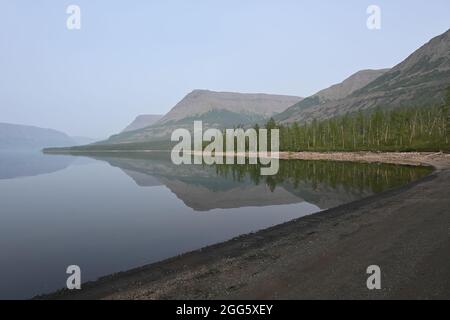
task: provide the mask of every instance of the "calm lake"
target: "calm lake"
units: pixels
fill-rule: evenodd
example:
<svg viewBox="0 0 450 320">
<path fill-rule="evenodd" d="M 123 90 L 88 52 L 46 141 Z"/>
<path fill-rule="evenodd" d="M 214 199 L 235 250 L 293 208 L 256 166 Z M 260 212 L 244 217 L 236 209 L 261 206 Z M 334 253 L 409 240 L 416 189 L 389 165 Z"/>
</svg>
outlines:
<svg viewBox="0 0 450 320">
<path fill-rule="evenodd" d="M 67 278 L 66 269 L 69 265 L 81 266 L 83 282 L 113 273 L 144 265 L 278 224 L 359 199 L 418 179 L 429 173 L 431 169 L 381 164 L 361 164 L 320 161 L 281 161 L 279 175 L 271 177 L 262 177 L 257 166 L 235 166 L 172 165 L 169 153 L 133 154 L 102 154 L 85 156 L 44 155 L 39 153 L 12 153 L 2 152 L 0 158 L 0 299 L 27 298 L 65 287 Z"/>
</svg>

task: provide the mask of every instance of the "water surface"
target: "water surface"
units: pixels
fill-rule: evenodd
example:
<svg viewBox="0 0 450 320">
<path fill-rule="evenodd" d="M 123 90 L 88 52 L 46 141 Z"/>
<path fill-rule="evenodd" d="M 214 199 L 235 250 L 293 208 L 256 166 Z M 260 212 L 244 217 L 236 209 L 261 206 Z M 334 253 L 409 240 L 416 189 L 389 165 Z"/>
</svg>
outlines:
<svg viewBox="0 0 450 320">
<path fill-rule="evenodd" d="M 427 174 L 430 169 L 380 164 L 362 164 L 322 161 L 281 161 L 279 175 L 272 177 L 260 177 L 258 166 L 212 166 L 194 165 L 176 166 L 171 163 L 169 155 L 164 153 L 146 154 L 101 154 L 84 157 L 49 155 L 34 153 L 0 153 L 0 298 L 29 298 L 38 294 L 51 292 L 65 286 L 67 266 L 75 264 L 81 266 L 83 282 L 96 279 L 101 276 L 154 262 L 202 247 L 308 215 L 371 195 L 415 180 Z"/>
</svg>

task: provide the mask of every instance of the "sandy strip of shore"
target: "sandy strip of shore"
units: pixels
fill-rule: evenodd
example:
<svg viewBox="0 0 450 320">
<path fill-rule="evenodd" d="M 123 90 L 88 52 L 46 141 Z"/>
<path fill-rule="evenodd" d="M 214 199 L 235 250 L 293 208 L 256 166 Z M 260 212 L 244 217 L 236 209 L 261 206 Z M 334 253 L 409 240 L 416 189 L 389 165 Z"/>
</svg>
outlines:
<svg viewBox="0 0 450 320">
<path fill-rule="evenodd" d="M 401 152 L 391 153 L 363 152 L 332 152 L 328 153 L 308 152 L 298 152 L 296 153 L 280 152 L 280 159 L 321 160 L 346 161 L 373 163 L 378 162 L 395 164 L 414 165 L 430 165 L 435 167 L 438 169 L 448 167 L 450 160 L 450 154 L 438 153 L 399 153 Z"/>
<path fill-rule="evenodd" d="M 306 160 L 327 160 L 338 161 L 361 162 L 371 163 L 378 162 L 409 165 L 431 165 L 439 168 L 442 161 L 445 167 L 450 155 L 440 152 L 435 153 L 413 152 L 367 152 L 280 152 L 275 154 L 265 153 L 253 153 L 249 152 L 243 153 L 237 153 L 217 152 L 213 155 L 219 157 L 224 157 L 228 156 L 232 157 L 239 156 L 251 157 L 274 158 L 285 160 L 293 159 Z M 143 149 L 137 150 L 112 150 L 71 150 L 51 151 L 50 154 L 73 154 L 88 155 L 94 153 L 98 154 L 105 153 L 169 153 L 172 151 L 166 150 L 147 150 Z M 202 152 L 191 151 L 191 155 L 203 156 Z"/>
<path fill-rule="evenodd" d="M 437 169 L 428 177 L 408 185 L 281 225 L 157 263 L 106 277 L 95 282 L 84 284 L 81 291 L 62 291 L 41 298 L 54 299 L 335 299 L 357 299 L 450 298 L 450 155 L 437 153 L 281 153 L 279 158 L 292 159 L 378 162 L 433 166 Z M 382 273 L 382 290 L 369 291 L 366 285 L 367 276 L 366 271 L 369 265 L 379 265 Z"/>
</svg>

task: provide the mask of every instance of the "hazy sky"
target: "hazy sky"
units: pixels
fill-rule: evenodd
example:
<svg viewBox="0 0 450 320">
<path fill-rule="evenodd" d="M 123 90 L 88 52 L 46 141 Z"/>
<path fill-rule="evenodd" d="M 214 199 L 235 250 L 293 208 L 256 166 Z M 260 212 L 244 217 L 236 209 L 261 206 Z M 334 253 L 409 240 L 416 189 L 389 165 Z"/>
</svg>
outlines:
<svg viewBox="0 0 450 320">
<path fill-rule="evenodd" d="M 427 41 L 450 28 L 450 0 L 413 1 L 409 0 L 383 1 L 376 0 L 320 1 L 209 0 L 149 1 L 76 0 L 66 1 L 44 0 L 1 0 L 0 5 L 0 122 L 28 124 L 58 129 L 73 135 L 104 137 L 121 130 L 139 113 L 166 113 L 186 94 L 197 88 L 225 91 L 273 93 L 306 96 L 342 80 L 360 69 L 389 67 L 398 63 Z M 382 29 L 374 32 L 366 28 L 367 10 L 369 4 L 380 5 L 382 12 Z M 66 25 L 66 9 L 71 3 L 81 7 L 81 30 L 67 30 Z"/>
</svg>

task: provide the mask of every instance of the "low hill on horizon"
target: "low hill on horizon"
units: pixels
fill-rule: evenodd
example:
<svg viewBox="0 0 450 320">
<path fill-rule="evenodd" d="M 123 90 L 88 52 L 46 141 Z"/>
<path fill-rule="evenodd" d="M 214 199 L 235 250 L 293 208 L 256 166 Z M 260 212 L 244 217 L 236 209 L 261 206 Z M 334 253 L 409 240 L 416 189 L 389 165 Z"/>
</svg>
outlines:
<svg viewBox="0 0 450 320">
<path fill-rule="evenodd" d="M 56 130 L 33 126 L 4 123 L 0 123 L 0 150 L 39 150 L 50 147 L 67 147 L 76 145 L 76 141 L 64 133 Z"/>
</svg>

